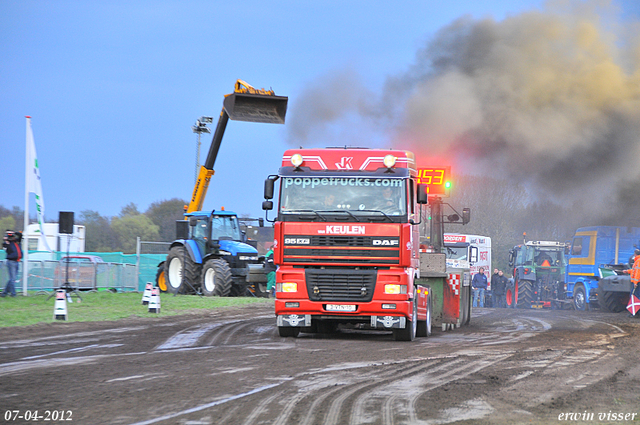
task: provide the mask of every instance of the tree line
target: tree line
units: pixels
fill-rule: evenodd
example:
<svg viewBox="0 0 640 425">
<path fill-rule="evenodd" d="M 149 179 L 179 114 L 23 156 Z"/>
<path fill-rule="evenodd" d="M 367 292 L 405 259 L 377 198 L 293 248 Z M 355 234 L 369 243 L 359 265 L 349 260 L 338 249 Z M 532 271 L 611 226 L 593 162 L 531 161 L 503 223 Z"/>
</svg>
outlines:
<svg viewBox="0 0 640 425">
<path fill-rule="evenodd" d="M 83 210 L 75 218 L 75 224 L 85 225 L 85 251 L 90 252 L 114 252 L 135 253 L 137 237 L 144 241 L 171 241 L 175 239 L 176 220 L 183 219 L 185 200 L 175 198 L 152 203 L 144 213 L 140 212 L 135 203 L 130 203 L 123 207 L 118 215 L 112 217 L 104 216 L 93 210 Z M 23 231 L 23 225 L 24 211 L 17 206 L 10 209 L 0 206 L 0 231 L 10 230 Z"/>
</svg>

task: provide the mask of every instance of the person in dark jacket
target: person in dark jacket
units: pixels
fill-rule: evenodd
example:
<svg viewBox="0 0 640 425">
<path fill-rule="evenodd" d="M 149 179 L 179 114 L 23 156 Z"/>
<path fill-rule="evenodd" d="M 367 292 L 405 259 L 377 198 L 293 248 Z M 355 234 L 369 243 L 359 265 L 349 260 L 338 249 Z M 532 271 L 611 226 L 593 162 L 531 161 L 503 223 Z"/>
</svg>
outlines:
<svg viewBox="0 0 640 425">
<path fill-rule="evenodd" d="M 478 273 L 474 276 L 472 280 L 473 298 L 473 307 L 484 307 L 484 301 L 485 291 L 488 285 L 487 278 L 484 272 L 484 268 L 481 267 Z"/>
<path fill-rule="evenodd" d="M 498 308 L 505 308 L 506 306 L 505 293 L 508 280 L 501 270 L 499 270 L 494 283 L 493 276 L 492 278 L 492 297 L 493 307 Z"/>
<path fill-rule="evenodd" d="M 497 307 L 495 303 L 494 289 L 498 278 L 499 277 L 497 268 L 495 268 L 492 275 L 491 276 L 490 283 L 490 287 L 486 289 L 488 289 L 489 294 L 488 294 L 491 298 L 491 307 Z"/>
<path fill-rule="evenodd" d="M 3 247 L 6 251 L 6 261 L 9 277 L 9 279 L 3 291 L 0 295 L 0 297 L 5 297 L 9 294 L 12 298 L 16 296 L 15 283 L 17 280 L 18 271 L 19 267 L 19 263 L 22 257 L 22 251 L 20 246 L 21 236 L 20 232 L 6 232 L 3 242 Z"/>
</svg>

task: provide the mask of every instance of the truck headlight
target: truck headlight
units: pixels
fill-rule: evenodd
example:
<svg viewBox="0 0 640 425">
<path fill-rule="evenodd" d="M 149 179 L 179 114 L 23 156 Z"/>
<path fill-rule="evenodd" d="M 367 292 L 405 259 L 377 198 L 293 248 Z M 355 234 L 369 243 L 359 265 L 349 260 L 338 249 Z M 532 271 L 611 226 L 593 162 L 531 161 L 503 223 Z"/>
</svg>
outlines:
<svg viewBox="0 0 640 425">
<path fill-rule="evenodd" d="M 297 292 L 297 283 L 295 282 L 284 282 L 280 283 L 276 283 L 276 292 Z"/>
<path fill-rule="evenodd" d="M 387 294 L 406 294 L 407 292 L 407 285 L 393 284 L 386 284 L 384 287 L 384 293 Z"/>
</svg>

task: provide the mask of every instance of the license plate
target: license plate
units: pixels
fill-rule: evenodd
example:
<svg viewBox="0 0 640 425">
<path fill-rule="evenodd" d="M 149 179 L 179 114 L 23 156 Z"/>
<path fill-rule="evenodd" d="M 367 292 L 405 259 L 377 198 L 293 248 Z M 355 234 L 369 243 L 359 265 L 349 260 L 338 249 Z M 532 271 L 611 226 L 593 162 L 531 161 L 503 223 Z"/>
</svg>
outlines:
<svg viewBox="0 0 640 425">
<path fill-rule="evenodd" d="M 325 308 L 328 311 L 348 311 L 353 312 L 351 311 L 356 311 L 356 305 L 341 305 L 327 304 Z"/>
</svg>

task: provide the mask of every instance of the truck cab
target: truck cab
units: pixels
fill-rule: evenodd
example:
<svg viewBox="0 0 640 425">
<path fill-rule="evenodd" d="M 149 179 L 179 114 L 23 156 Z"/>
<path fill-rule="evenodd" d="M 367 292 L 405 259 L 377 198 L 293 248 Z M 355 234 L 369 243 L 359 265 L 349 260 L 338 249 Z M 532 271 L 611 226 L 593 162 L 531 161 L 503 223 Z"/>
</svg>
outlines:
<svg viewBox="0 0 640 425">
<path fill-rule="evenodd" d="M 635 248 L 640 246 L 640 228 L 617 226 L 591 226 L 577 229 L 571 241 L 567 256 L 567 265 L 565 275 L 567 287 L 567 295 L 573 298 L 574 307 L 578 310 L 584 310 L 597 306 L 615 312 L 623 310 L 628 300 L 631 285 L 629 279 L 623 275 L 618 276 L 619 272 L 629 268 L 629 259 L 634 253 Z"/>
<path fill-rule="evenodd" d="M 277 265 L 275 310 L 280 336 L 297 336 L 301 329 L 305 332 L 328 331 L 341 324 L 393 331 L 396 340 L 409 340 L 426 333 L 425 327 L 430 325 L 428 306 L 428 290 L 414 284 L 419 275 L 420 203 L 427 203 L 426 190 L 419 192 L 417 182 L 417 169 L 414 155 L 408 151 L 349 148 L 329 148 L 325 149 L 300 149 L 285 151 L 279 174 L 269 177 L 265 183 L 265 211 L 273 208 L 272 198 L 277 197 L 277 214 L 274 227 L 274 261 Z M 273 183 L 279 179 L 279 193 L 275 193 Z"/>
</svg>

